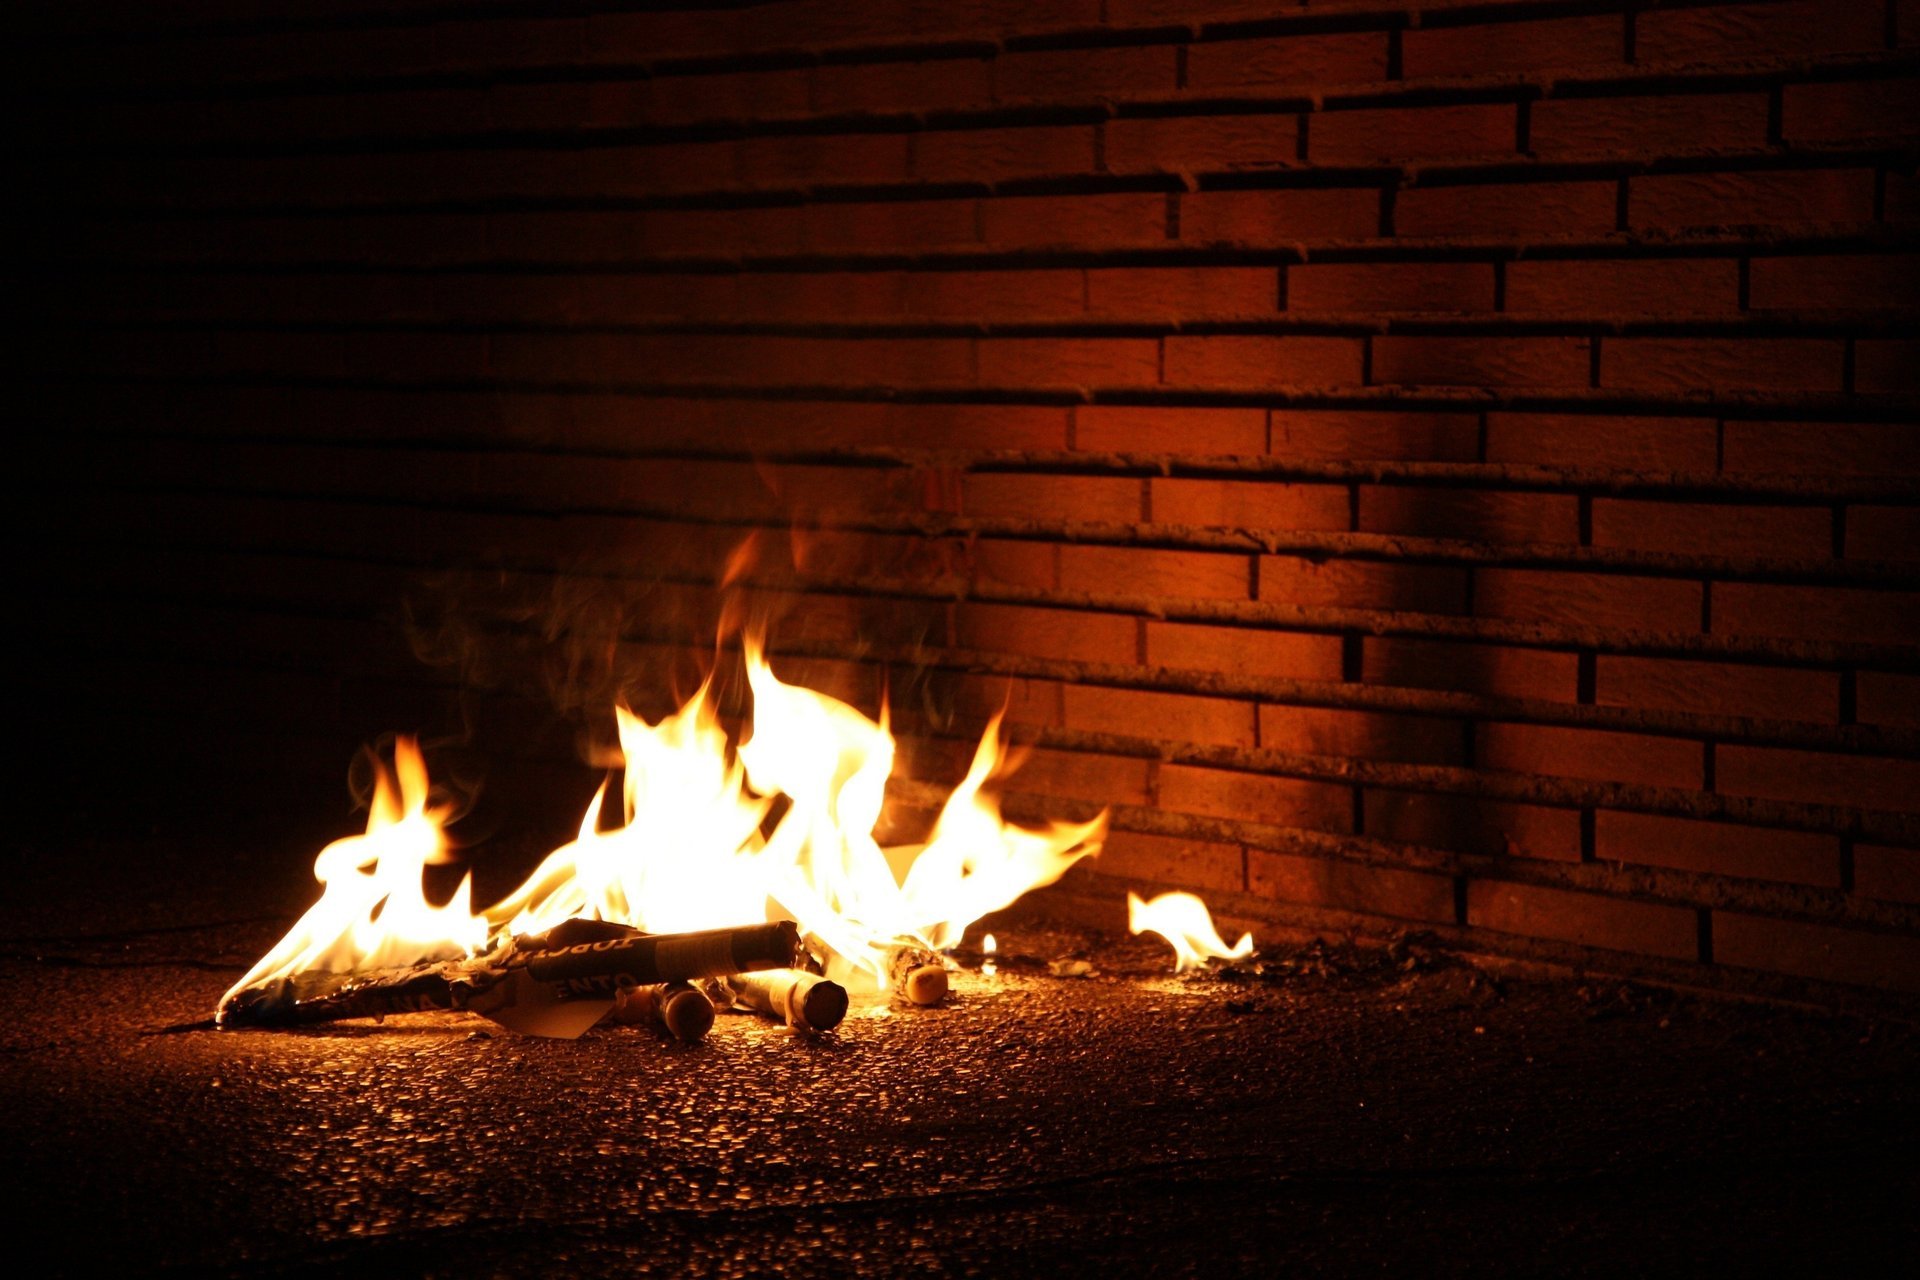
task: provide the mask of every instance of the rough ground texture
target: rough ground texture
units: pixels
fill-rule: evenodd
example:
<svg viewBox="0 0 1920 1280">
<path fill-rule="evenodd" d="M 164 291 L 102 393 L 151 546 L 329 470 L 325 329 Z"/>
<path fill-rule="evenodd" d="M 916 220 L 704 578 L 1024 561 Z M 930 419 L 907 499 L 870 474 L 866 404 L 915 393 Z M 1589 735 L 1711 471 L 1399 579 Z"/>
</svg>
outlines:
<svg viewBox="0 0 1920 1280">
<path fill-rule="evenodd" d="M 212 873 L 218 859 L 37 851 L 16 904 L 0 909 L 12 939 L 0 964 L 0 1145 L 20 1256 L 46 1258 L 55 1274 L 107 1266 L 129 1273 L 199 1275 L 847 1274 L 1620 1272 L 1683 1265 L 1739 1270 L 1888 1261 L 1913 1250 L 1920 1039 L 1910 1027 L 1692 999 L 1618 984 L 1498 980 L 1410 940 L 1388 953 L 1326 948 L 1271 953 L 1225 974 L 1176 979 L 1159 943 L 1087 934 L 1031 915 L 1001 924 L 1001 974 L 964 976 L 946 1008 L 856 1013 L 837 1035 L 809 1043 L 749 1017 L 723 1017 L 705 1046 L 680 1047 L 634 1031 L 597 1031 L 572 1044 L 513 1038 L 469 1017 L 421 1016 L 296 1032 L 150 1034 L 201 1015 L 284 924 L 278 883 Z M 1055 978 L 1044 962 L 1076 954 L 1092 961 L 1092 977 Z"/>
</svg>

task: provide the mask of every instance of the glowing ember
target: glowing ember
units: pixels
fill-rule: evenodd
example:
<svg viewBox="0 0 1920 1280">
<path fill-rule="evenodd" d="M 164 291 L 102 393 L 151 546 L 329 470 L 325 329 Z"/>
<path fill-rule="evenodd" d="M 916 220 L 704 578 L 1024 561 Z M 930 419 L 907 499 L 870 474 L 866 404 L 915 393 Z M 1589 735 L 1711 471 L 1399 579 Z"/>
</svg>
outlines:
<svg viewBox="0 0 1920 1280">
<path fill-rule="evenodd" d="M 652 726 L 622 708 L 616 713 L 624 763 L 621 826 L 602 832 L 606 787 L 591 802 L 575 840 L 550 854 L 521 887 L 481 915 L 471 912 L 467 882 L 441 907 L 426 902 L 420 880 L 425 864 L 445 860 L 444 811 L 427 807 L 427 777 L 416 746 L 403 738 L 396 748 L 393 777 L 380 773 L 367 834 L 330 845 L 315 861 L 324 896 L 221 1001 L 222 1010 L 242 990 L 298 974 L 347 974 L 473 955 L 572 919 L 605 920 L 653 932 L 679 932 L 790 918 L 828 951 L 829 974 L 852 989 L 884 988 L 890 960 L 904 947 L 938 950 L 955 944 L 972 921 L 1059 877 L 1080 858 L 1097 852 L 1106 820 L 1031 829 L 1007 825 L 984 786 L 1005 764 L 997 716 L 984 735 L 967 776 L 947 800 L 926 846 L 882 849 L 873 838 L 896 751 L 883 711 L 879 724 L 834 698 L 778 680 L 754 636 L 743 645 L 754 714 L 750 737 L 732 749 L 706 684 L 675 714 Z M 769 832 L 764 825 L 782 798 L 786 807 Z"/>
<path fill-rule="evenodd" d="M 1203 901 L 1191 893 L 1167 891 L 1148 903 L 1132 893 L 1128 894 L 1129 928 L 1133 934 L 1150 931 L 1160 935 L 1174 947 L 1176 954 L 1176 973 L 1203 966 L 1207 958 L 1240 959 L 1250 955 L 1254 947 L 1252 935 L 1248 932 L 1230 949 L 1222 940 Z"/>
</svg>

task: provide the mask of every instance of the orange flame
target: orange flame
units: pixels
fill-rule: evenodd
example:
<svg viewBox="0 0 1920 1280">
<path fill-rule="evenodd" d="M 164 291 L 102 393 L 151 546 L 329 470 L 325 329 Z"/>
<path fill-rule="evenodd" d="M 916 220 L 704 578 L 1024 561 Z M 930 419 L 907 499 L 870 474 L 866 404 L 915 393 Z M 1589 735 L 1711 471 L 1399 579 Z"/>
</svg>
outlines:
<svg viewBox="0 0 1920 1280">
<path fill-rule="evenodd" d="M 1253 936 L 1248 932 L 1230 949 L 1222 940 L 1203 901 L 1192 893 L 1166 892 L 1149 902 L 1132 893 L 1128 894 L 1129 928 L 1133 934 L 1150 931 L 1160 935 L 1174 947 L 1176 954 L 1176 973 L 1203 966 L 1207 958 L 1241 959 L 1251 954 L 1254 948 Z"/>
<path fill-rule="evenodd" d="M 950 794 L 926 846 L 883 849 L 874 838 L 896 752 L 884 709 L 878 724 L 842 701 L 777 679 L 755 634 L 742 642 L 754 712 L 752 734 L 731 751 L 707 682 L 674 714 L 652 725 L 623 708 L 615 709 L 624 763 L 621 826 L 602 832 L 606 787 L 593 798 L 575 839 L 550 854 L 521 887 L 482 914 L 471 913 L 467 883 L 441 908 L 425 902 L 419 883 L 424 864 L 445 859 L 444 811 L 426 808 L 426 771 L 411 740 L 396 748 L 397 790 L 383 772 L 366 835 L 329 845 L 316 862 L 323 898 L 225 997 L 272 979 L 310 972 L 349 973 L 471 954 L 572 918 L 606 919 L 654 932 L 724 927 L 769 919 L 794 919 L 829 951 L 829 970 L 841 982 L 876 990 L 885 985 L 888 951 L 897 946 L 951 947 L 973 920 L 1064 874 L 1077 860 L 1097 852 L 1107 820 L 1030 829 L 1008 825 L 984 786 L 1006 759 L 998 717 L 987 727 L 965 780 Z M 770 832 L 764 828 L 780 797 L 787 805 Z"/>
</svg>

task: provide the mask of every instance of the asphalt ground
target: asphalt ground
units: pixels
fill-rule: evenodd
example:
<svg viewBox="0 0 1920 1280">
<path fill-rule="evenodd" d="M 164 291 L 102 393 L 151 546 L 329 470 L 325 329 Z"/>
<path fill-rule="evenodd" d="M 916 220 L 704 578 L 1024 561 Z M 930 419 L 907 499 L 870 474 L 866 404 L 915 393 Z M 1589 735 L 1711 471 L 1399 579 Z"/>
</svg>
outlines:
<svg viewBox="0 0 1920 1280">
<path fill-rule="evenodd" d="M 1000 920 L 1001 972 L 962 971 L 950 1002 L 929 1010 L 859 1007 L 836 1034 L 809 1040 L 749 1016 L 722 1016 L 705 1044 L 684 1047 L 642 1029 L 597 1029 L 570 1043 L 516 1038 L 466 1014 L 426 1014 L 289 1031 L 184 1032 L 303 906 L 299 878 L 238 874 L 239 854 L 120 848 L 23 850 L 0 949 L 0 1159 L 17 1273 L 221 1276 L 1588 1274 L 1705 1269 L 1741 1275 L 1905 1262 L 1920 1243 L 1920 1035 L 1906 1025 L 1697 998 L 1611 982 L 1501 979 L 1411 940 L 1389 953 L 1335 947 L 1272 950 L 1230 972 L 1174 978 L 1164 945 L 1050 922 L 1038 908 Z M 1088 976 L 1055 977 L 1050 960 L 1086 959 Z"/>
</svg>

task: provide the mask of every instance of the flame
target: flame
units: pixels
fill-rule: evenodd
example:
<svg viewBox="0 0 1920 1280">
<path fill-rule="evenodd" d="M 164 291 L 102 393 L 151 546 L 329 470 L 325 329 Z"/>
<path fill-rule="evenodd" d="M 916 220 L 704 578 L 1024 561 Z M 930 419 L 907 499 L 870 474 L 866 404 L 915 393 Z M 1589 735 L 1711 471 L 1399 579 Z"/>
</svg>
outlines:
<svg viewBox="0 0 1920 1280">
<path fill-rule="evenodd" d="M 997 965 L 995 957 L 997 953 L 997 940 L 993 934 L 987 933 L 982 937 L 981 948 L 983 958 L 980 971 L 985 976 L 994 976 L 997 972 Z"/>
<path fill-rule="evenodd" d="M 471 913 L 467 881 L 443 907 L 426 903 L 419 884 L 423 866 L 446 858 L 445 811 L 426 808 L 427 777 L 416 746 L 404 739 L 395 750 L 394 781 L 382 770 L 366 835 L 331 844 L 315 861 L 324 896 L 222 1000 L 266 981 L 310 972 L 351 973 L 477 953 L 574 918 L 609 920 L 657 933 L 793 919 L 828 952 L 830 974 L 870 990 L 885 987 L 888 952 L 900 946 L 950 948 L 972 921 L 1057 878 L 1100 847 L 1106 817 L 1033 829 L 1008 825 L 985 785 L 1008 763 L 998 716 L 987 726 L 965 780 L 948 796 L 926 845 L 883 849 L 874 838 L 896 753 L 885 710 L 877 723 L 839 699 L 777 679 L 756 633 L 741 641 L 754 720 L 745 740 L 733 747 L 719 719 L 710 679 L 675 713 L 654 724 L 616 707 L 623 766 L 620 825 L 604 831 L 609 788 L 597 791 L 573 840 L 549 854 L 523 885 L 481 914 Z"/>
<path fill-rule="evenodd" d="M 421 878 L 425 865 L 449 861 L 444 825 L 450 810 L 428 806 L 429 788 L 425 765 L 414 739 L 398 738 L 391 770 L 378 761 L 366 833 L 329 844 L 316 858 L 314 870 L 324 895 L 221 1000 L 223 1006 L 238 992 L 272 979 L 299 973 L 373 969 L 474 954 L 488 942 L 488 922 L 470 912 L 471 878 L 463 878 L 450 900 L 437 907 L 426 899 Z"/>
<path fill-rule="evenodd" d="M 1241 959 L 1251 954 L 1254 947 L 1252 935 L 1247 933 L 1230 949 L 1222 940 L 1203 901 L 1190 892 L 1166 892 L 1149 902 L 1132 893 L 1128 894 L 1129 928 L 1134 935 L 1148 930 L 1160 935 L 1175 948 L 1177 973 L 1202 966 L 1207 958 Z"/>
</svg>

